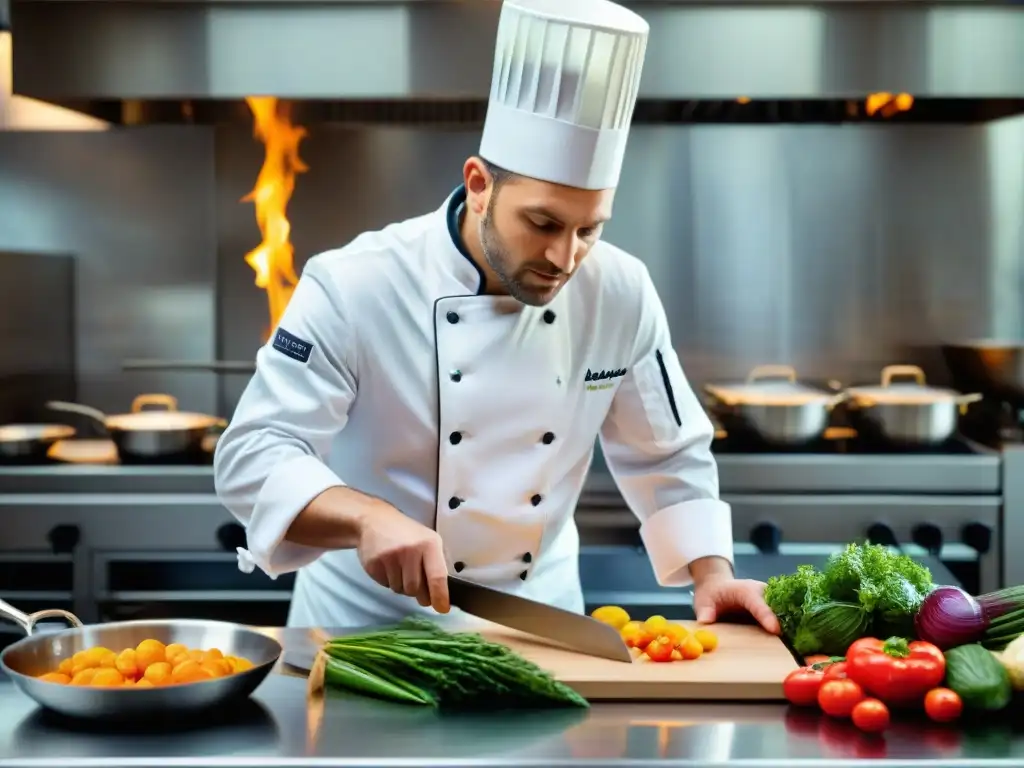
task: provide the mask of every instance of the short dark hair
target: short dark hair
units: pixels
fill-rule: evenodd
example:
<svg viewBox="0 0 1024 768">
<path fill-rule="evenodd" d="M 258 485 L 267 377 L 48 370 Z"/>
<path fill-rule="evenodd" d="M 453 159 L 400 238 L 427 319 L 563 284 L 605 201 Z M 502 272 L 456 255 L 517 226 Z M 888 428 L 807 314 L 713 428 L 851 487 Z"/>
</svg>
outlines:
<svg viewBox="0 0 1024 768">
<path fill-rule="evenodd" d="M 482 162 L 492 179 L 494 187 L 495 194 L 501 186 L 517 178 L 518 174 L 507 170 L 481 157 Z"/>
</svg>

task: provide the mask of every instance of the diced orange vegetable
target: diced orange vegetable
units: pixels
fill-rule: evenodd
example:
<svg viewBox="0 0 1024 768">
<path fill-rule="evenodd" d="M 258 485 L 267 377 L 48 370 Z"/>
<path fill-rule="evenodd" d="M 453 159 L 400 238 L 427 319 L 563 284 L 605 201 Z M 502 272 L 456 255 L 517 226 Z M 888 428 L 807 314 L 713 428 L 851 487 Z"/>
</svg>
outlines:
<svg viewBox="0 0 1024 768">
<path fill-rule="evenodd" d="M 699 658 L 703 653 L 703 648 L 700 642 L 694 636 L 690 636 L 684 640 L 679 649 L 684 660 L 693 660 Z"/>
<path fill-rule="evenodd" d="M 704 652 L 710 652 L 716 650 L 718 643 L 718 638 L 711 630 L 705 629 L 699 629 L 694 633 L 694 637 L 700 644 Z"/>
</svg>

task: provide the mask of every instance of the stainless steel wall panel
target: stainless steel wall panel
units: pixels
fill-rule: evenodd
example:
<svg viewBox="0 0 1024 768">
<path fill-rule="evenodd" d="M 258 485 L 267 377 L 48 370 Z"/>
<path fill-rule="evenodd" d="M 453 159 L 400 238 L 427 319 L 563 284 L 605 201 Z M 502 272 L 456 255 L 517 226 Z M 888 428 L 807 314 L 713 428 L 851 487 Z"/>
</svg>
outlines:
<svg viewBox="0 0 1024 768">
<path fill-rule="evenodd" d="M 946 373 L 936 347 L 943 338 L 994 335 L 1019 339 L 1024 333 L 1024 118 L 973 126 L 639 126 L 634 129 L 607 238 L 645 260 L 656 279 L 684 365 L 696 387 L 712 379 L 733 378 L 762 363 L 789 363 L 805 376 L 853 381 L 875 380 L 884 364 L 915 361 L 939 382 Z M 84 134 L 0 134 L 0 250 L 75 252 L 80 276 L 76 293 L 81 397 L 106 409 L 125 409 L 133 395 L 148 389 L 169 390 L 191 409 L 215 409 L 216 375 L 209 373 L 120 372 L 124 358 L 251 360 L 266 331 L 268 304 L 243 256 L 260 242 L 252 204 L 240 202 L 254 184 L 264 152 L 247 128 L 163 127 Z M 361 232 L 434 209 L 460 180 L 462 161 L 478 147 L 478 131 L 419 127 L 353 128 L 314 126 L 300 150 L 311 170 L 300 176 L 289 210 L 299 268 L 311 254 L 344 244 Z M 222 409 L 230 413 L 247 377 L 221 376 Z"/>
<path fill-rule="evenodd" d="M 738 377 L 761 363 L 791 363 L 804 376 L 852 382 L 876 381 L 883 365 L 906 362 L 920 363 L 937 382 L 946 376 L 937 345 L 944 338 L 1019 332 L 1024 241 L 1017 202 L 1024 199 L 1024 163 L 1013 149 L 1024 142 L 1024 118 L 979 126 L 639 126 L 634 129 L 606 238 L 644 259 L 656 279 L 684 365 L 696 387 L 710 380 Z M 478 132 L 405 127 L 366 129 L 317 126 L 301 149 L 311 171 L 300 176 L 290 210 L 298 263 L 320 251 L 342 245 L 362 231 L 434 209 L 460 180 L 461 163 L 477 149 Z M 217 134 L 217 201 L 221 357 L 252 360 L 267 323 L 266 301 L 242 257 L 259 241 L 251 205 L 238 203 L 254 181 L 261 159 L 261 148 L 240 128 L 220 128 Z M 246 380 L 242 376 L 224 378 L 224 408 L 230 411 Z"/>
<path fill-rule="evenodd" d="M 41 407 L 41 398 L 67 399 L 76 397 L 75 314 L 75 258 L 66 254 L 4 252 L 0 249 L 0 424 L 44 420 L 47 415 Z"/>
<path fill-rule="evenodd" d="M 212 199 L 213 139 L 209 128 L 152 128 L 94 133 L 0 133 L 0 250 L 71 252 L 77 257 L 76 336 L 80 399 L 103 409 L 125 410 L 135 395 L 146 390 L 168 391 L 179 398 L 183 408 L 207 411 L 215 407 L 215 381 L 209 374 L 122 374 L 121 363 L 127 357 L 211 359 L 215 353 L 214 285 L 216 270 Z"/>
</svg>

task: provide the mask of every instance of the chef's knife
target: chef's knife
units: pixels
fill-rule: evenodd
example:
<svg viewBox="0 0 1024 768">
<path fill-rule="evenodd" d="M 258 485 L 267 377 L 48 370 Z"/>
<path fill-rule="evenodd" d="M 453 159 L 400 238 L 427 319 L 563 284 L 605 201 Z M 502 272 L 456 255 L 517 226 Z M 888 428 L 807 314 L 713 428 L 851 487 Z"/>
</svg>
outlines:
<svg viewBox="0 0 1024 768">
<path fill-rule="evenodd" d="M 448 585 L 451 604 L 469 614 L 493 623 L 551 640 L 566 646 L 571 650 L 588 655 L 631 663 L 633 659 L 619 632 L 613 627 L 586 616 L 506 593 L 453 576 L 448 576 Z"/>
</svg>

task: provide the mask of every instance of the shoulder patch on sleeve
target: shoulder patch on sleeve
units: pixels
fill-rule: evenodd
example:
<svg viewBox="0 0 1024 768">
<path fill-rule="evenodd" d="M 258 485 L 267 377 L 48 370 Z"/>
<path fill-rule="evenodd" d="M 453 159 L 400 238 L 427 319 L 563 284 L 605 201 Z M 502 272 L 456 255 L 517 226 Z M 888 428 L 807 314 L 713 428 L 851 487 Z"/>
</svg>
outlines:
<svg viewBox="0 0 1024 768">
<path fill-rule="evenodd" d="M 303 363 L 308 363 L 314 345 L 300 339 L 283 329 L 279 328 L 276 332 L 272 345 L 274 349 L 293 359 Z"/>
</svg>

